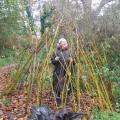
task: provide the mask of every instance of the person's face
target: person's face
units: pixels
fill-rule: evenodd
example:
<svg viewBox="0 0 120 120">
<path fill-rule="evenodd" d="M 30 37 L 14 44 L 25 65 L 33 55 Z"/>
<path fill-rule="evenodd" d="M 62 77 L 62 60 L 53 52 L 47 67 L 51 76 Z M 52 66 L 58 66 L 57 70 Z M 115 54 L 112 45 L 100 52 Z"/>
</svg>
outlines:
<svg viewBox="0 0 120 120">
<path fill-rule="evenodd" d="M 62 42 L 64 41 L 60 42 L 60 46 L 63 50 L 64 49 L 68 46 L 67 42 Z"/>
</svg>

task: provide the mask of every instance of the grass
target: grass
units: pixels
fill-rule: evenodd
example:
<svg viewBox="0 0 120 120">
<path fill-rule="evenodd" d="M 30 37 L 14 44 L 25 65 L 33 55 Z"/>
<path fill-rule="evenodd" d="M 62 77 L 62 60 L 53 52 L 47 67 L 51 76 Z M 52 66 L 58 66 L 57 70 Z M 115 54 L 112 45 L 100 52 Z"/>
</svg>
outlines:
<svg viewBox="0 0 120 120">
<path fill-rule="evenodd" d="M 118 85 L 118 86 L 114 88 L 115 99 L 116 103 L 115 110 L 120 113 L 120 85 Z"/>
<path fill-rule="evenodd" d="M 15 62 L 15 51 L 13 49 L 9 48 L 1 48 L 0 51 L 0 67 L 7 65 L 12 64 Z"/>
<path fill-rule="evenodd" d="M 95 111 L 93 116 L 92 116 L 90 120 L 120 120 L 120 90 L 119 85 L 115 87 L 113 91 L 114 91 L 115 98 L 116 104 L 115 111 L 117 112 L 106 112 L 108 111 L 102 112 L 98 112 L 97 110 Z"/>
<path fill-rule="evenodd" d="M 115 112 L 95 112 L 93 116 L 90 120 L 120 120 L 120 114 Z"/>
<path fill-rule="evenodd" d="M 11 55 L 11 57 L 6 57 L 8 58 L 4 57 L 6 58 L 0 58 L 0 67 L 7 65 L 12 64 L 14 63 L 14 59 Z"/>
</svg>

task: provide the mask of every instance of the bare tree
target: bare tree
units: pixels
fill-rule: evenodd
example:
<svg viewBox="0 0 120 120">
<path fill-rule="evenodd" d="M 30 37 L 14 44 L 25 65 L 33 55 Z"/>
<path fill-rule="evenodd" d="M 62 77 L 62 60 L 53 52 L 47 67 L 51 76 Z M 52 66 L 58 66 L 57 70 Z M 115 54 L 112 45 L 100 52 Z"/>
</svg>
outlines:
<svg viewBox="0 0 120 120">
<path fill-rule="evenodd" d="M 63 17 L 64 19 L 62 24 L 61 25 L 60 30 L 60 34 L 62 34 L 64 36 L 68 35 L 67 36 L 67 37 L 72 36 L 72 37 L 77 33 L 83 35 L 84 39 L 89 42 L 94 38 L 94 36 L 98 30 L 99 30 L 102 23 L 101 24 L 101 19 L 104 19 L 104 15 L 105 10 L 114 5 L 114 2 L 119 10 L 120 0 L 101 0 L 100 4 L 95 8 L 93 10 L 92 5 L 93 0 L 52 0 L 51 3 L 55 8 L 56 13 L 54 17 L 54 23 L 52 28 L 53 30 L 56 26 L 59 20 Z M 104 20 L 104 24 L 107 24 L 108 22 L 107 15 L 106 17 L 106 21 Z M 108 4 L 111 3 L 113 4 Z M 102 10 L 102 15 L 101 13 Z M 108 24 L 107 26 L 109 26 Z"/>
</svg>

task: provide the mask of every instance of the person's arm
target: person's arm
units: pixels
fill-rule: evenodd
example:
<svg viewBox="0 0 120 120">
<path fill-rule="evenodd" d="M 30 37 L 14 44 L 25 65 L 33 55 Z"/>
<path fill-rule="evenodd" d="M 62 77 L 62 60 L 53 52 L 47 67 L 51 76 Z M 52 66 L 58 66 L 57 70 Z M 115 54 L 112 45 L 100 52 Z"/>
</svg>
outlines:
<svg viewBox="0 0 120 120">
<path fill-rule="evenodd" d="M 54 65 L 59 62 L 59 57 L 54 54 L 56 53 L 53 53 L 51 57 L 51 61 L 53 65 L 54 63 Z"/>
</svg>

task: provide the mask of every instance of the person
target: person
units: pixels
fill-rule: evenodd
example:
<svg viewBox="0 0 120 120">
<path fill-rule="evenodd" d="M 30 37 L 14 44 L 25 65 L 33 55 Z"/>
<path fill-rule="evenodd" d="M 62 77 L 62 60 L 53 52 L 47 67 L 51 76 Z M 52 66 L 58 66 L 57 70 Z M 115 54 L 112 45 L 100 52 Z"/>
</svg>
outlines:
<svg viewBox="0 0 120 120">
<path fill-rule="evenodd" d="M 54 65 L 53 76 L 53 84 L 52 82 L 54 92 L 55 92 L 56 101 L 59 105 L 61 102 L 61 93 L 63 89 L 64 85 L 68 83 L 68 76 L 66 72 L 69 65 L 71 65 L 71 63 L 75 64 L 75 56 L 74 58 L 71 54 L 70 56 L 70 52 L 67 41 L 65 38 L 61 38 L 61 40 L 60 38 L 57 44 L 57 46 L 54 52 L 51 57 L 52 64 Z"/>
</svg>

